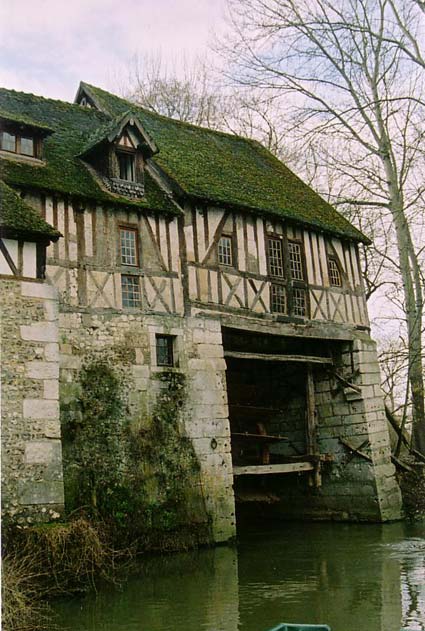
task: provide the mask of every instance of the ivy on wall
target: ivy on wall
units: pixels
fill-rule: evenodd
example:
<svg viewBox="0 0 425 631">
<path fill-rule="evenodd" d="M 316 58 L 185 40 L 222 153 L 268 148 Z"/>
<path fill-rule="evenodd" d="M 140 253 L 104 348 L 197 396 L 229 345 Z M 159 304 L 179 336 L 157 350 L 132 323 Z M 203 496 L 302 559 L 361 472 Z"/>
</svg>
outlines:
<svg viewBox="0 0 425 631">
<path fill-rule="evenodd" d="M 196 540 L 209 541 L 209 522 L 202 495 L 199 472 L 199 464 L 191 442 L 184 434 L 184 417 L 187 392 L 185 375 L 174 371 L 164 371 L 155 376 L 156 398 L 151 412 L 136 425 L 132 424 L 127 410 L 128 386 L 126 373 L 107 359 L 95 359 L 86 363 L 81 370 L 78 384 L 74 385 L 72 396 L 65 397 L 62 406 L 66 507 L 68 512 L 82 507 L 94 518 L 107 521 L 121 541 L 141 539 L 146 547 L 156 547 L 158 539 L 163 539 L 164 533 L 175 533 L 181 528 L 197 531 Z"/>
</svg>

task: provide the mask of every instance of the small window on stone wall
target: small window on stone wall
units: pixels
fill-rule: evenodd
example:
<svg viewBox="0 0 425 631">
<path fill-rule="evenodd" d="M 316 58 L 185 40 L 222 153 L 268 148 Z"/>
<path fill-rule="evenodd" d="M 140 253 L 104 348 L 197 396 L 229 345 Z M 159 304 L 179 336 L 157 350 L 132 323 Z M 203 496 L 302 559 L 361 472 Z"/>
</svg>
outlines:
<svg viewBox="0 0 425 631">
<path fill-rule="evenodd" d="M 166 366 L 171 367 L 175 365 L 174 348 L 174 343 L 175 337 L 170 335 L 156 334 L 156 348 L 157 366 Z"/>
</svg>

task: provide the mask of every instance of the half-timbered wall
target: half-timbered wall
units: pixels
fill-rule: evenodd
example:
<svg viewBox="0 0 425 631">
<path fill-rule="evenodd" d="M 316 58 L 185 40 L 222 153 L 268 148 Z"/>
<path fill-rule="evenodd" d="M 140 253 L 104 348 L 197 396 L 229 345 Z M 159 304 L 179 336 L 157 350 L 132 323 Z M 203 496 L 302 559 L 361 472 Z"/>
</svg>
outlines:
<svg viewBox="0 0 425 631">
<path fill-rule="evenodd" d="M 290 226 L 278 221 L 274 222 L 261 218 L 210 207 L 206 209 L 199 208 L 187 209 L 184 233 L 186 241 L 190 298 L 193 302 L 216 307 L 219 311 L 236 309 L 262 315 L 271 313 L 270 296 L 271 281 L 267 261 L 267 236 L 282 237 L 300 244 L 305 256 L 305 274 L 308 287 L 307 312 L 309 319 L 315 320 L 368 325 L 368 320 L 361 278 L 357 246 L 313 231 Z M 221 265 L 218 259 L 218 244 L 222 234 L 232 238 L 232 265 Z M 329 257 L 337 261 L 341 279 L 341 287 L 331 286 L 328 267 Z"/>
<path fill-rule="evenodd" d="M 13 276 L 17 276 L 27 278 L 37 278 L 37 244 L 34 242 L 2 238 L 0 246 L 0 275 Z"/>
<path fill-rule="evenodd" d="M 46 277 L 58 288 L 61 303 L 71 308 L 82 308 L 91 310 L 122 309 L 121 274 L 138 276 L 140 284 L 140 305 L 137 312 L 168 314 L 182 314 L 183 302 L 181 286 L 177 219 L 169 219 L 133 211 L 117 210 L 87 203 L 84 207 L 73 205 L 65 199 L 59 199 L 49 196 L 27 196 L 26 201 L 38 208 L 41 215 L 62 233 L 63 237 L 47 249 Z M 139 254 L 137 267 L 121 265 L 119 235 L 120 226 L 136 229 Z"/>
</svg>

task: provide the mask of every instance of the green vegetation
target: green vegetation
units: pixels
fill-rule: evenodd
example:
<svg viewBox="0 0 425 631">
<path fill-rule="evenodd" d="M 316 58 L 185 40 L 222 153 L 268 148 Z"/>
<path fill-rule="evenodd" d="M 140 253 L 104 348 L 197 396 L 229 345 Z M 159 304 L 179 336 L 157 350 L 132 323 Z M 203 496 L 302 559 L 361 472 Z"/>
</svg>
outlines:
<svg viewBox="0 0 425 631">
<path fill-rule="evenodd" d="M 199 482 L 199 466 L 190 441 L 184 434 L 181 427 L 186 395 L 185 377 L 174 372 L 159 373 L 155 404 L 150 415 L 132 424 L 128 416 L 126 405 L 126 393 L 123 384 L 125 377 L 116 367 L 112 368 L 105 359 L 88 362 L 81 371 L 79 383 L 73 394 L 63 399 L 62 411 L 65 487 L 67 511 L 83 510 L 94 521 L 101 520 L 110 531 L 112 540 L 123 546 L 133 546 L 143 551 L 151 549 L 176 549 L 210 541 L 209 525 Z"/>
<path fill-rule="evenodd" d="M 258 142 L 234 135 L 203 128 L 165 117 L 138 107 L 128 101 L 83 82 L 82 87 L 103 112 L 112 116 L 123 114 L 131 107 L 160 150 L 153 160 L 190 196 L 217 204 L 223 204 L 253 211 L 257 214 L 273 215 L 280 218 L 288 219 L 300 224 L 313 225 L 323 230 L 362 241 L 368 240 L 340 214 Z"/>
<path fill-rule="evenodd" d="M 46 166 L 40 167 L 14 160 L 4 160 L 4 177 L 8 183 L 47 190 L 97 200 L 111 205 L 121 204 L 177 214 L 177 208 L 146 172 L 145 177 L 146 197 L 136 201 L 111 195 L 101 188 L 82 160 L 77 157 L 100 133 L 110 128 L 111 118 L 119 117 L 131 110 L 160 150 L 151 160 L 188 195 L 195 200 L 232 207 L 249 212 L 286 219 L 298 224 L 314 226 L 321 230 L 361 241 L 368 240 L 330 205 L 256 141 L 195 126 L 161 116 L 138 107 L 128 101 L 86 84 L 81 85 L 102 111 L 7 90 L 0 90 L 0 108 L 17 116 L 28 116 L 39 124 L 52 126 L 54 133 L 45 140 Z"/>
<path fill-rule="evenodd" d="M 85 199 L 92 199 L 113 206 L 141 207 L 150 210 L 157 210 L 170 214 L 177 214 L 177 209 L 146 172 L 145 177 L 145 198 L 137 201 L 112 195 L 101 188 L 82 160 L 78 157 L 90 137 L 99 127 L 109 122 L 110 118 L 92 109 L 5 89 L 0 89 L 0 111 L 6 111 L 8 118 L 12 116 L 30 119 L 40 126 L 48 126 L 55 131 L 44 140 L 45 165 L 36 165 L 31 162 L 2 158 L 2 177 L 9 184 L 27 188 L 33 188 L 70 195 Z"/>
<path fill-rule="evenodd" d="M 56 241 L 60 237 L 60 232 L 56 230 L 49 224 L 32 208 L 10 187 L 0 179 L 0 231 L 7 229 L 8 234 L 16 233 L 17 234 L 27 234 L 45 237 Z"/>
</svg>

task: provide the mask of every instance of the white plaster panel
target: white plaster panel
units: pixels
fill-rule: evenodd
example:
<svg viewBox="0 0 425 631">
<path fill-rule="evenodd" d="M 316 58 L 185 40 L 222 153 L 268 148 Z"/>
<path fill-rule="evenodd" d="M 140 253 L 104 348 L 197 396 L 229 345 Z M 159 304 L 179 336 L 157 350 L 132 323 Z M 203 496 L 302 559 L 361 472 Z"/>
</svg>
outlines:
<svg viewBox="0 0 425 631">
<path fill-rule="evenodd" d="M 37 277 L 37 248 L 36 243 L 32 242 L 24 242 L 23 251 L 23 266 L 22 275 L 26 277 L 35 278 Z"/>
</svg>

